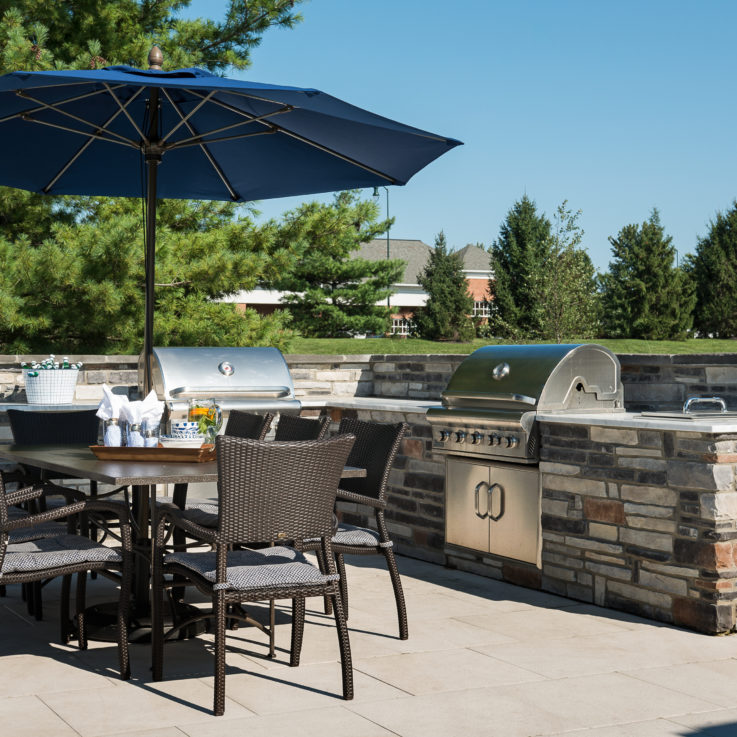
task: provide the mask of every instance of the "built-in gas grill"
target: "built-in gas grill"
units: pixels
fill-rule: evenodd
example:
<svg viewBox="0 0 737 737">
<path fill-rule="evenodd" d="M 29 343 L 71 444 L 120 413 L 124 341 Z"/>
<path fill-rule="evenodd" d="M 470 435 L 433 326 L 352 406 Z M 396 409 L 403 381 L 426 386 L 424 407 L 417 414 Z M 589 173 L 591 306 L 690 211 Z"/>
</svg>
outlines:
<svg viewBox="0 0 737 737">
<path fill-rule="evenodd" d="M 607 349 L 596 344 L 577 345 L 497 345 L 480 348 L 464 360 L 453 375 L 442 397 L 442 407 L 429 408 L 427 416 L 433 430 L 433 449 L 446 457 L 446 543 L 539 565 L 540 533 L 540 485 L 537 465 L 539 458 L 539 435 L 536 418 L 539 412 L 597 413 L 623 411 L 623 392 L 618 358 Z"/>
<path fill-rule="evenodd" d="M 295 397 L 293 381 L 284 357 L 278 349 L 269 347 L 168 347 L 153 349 L 152 366 L 152 386 L 160 400 L 165 401 L 172 417 L 182 416 L 187 411 L 190 399 L 214 399 L 226 415 L 232 409 L 251 411 L 266 411 L 295 414 L 299 412 L 301 404 Z M 139 388 L 143 386 L 143 365 L 142 358 L 139 362 Z"/>
</svg>

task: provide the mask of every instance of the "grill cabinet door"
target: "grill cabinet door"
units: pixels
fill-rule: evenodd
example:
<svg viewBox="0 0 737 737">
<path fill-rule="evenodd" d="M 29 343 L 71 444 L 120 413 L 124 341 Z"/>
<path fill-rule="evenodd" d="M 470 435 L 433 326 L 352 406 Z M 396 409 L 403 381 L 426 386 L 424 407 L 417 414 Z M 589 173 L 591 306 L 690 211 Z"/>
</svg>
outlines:
<svg viewBox="0 0 737 737">
<path fill-rule="evenodd" d="M 487 504 L 489 484 L 489 467 L 456 458 L 448 457 L 446 468 L 446 542 L 484 552 L 489 551 L 489 525 Z"/>
<path fill-rule="evenodd" d="M 489 506 L 490 526 L 489 551 L 495 554 L 534 564 L 539 565 L 540 533 L 540 497 L 538 469 L 508 464 L 491 464 L 489 470 Z"/>
</svg>

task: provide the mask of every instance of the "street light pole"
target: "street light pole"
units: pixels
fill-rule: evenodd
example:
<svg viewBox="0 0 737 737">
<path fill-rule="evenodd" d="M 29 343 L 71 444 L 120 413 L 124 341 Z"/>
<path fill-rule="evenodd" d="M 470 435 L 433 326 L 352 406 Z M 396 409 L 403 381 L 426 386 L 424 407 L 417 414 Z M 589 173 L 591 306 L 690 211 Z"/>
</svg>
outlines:
<svg viewBox="0 0 737 737">
<path fill-rule="evenodd" d="M 387 222 L 386 239 L 386 255 L 388 261 L 390 258 L 390 235 L 389 212 L 389 189 L 385 186 L 380 187 L 385 190 L 386 196 L 386 218 Z M 379 187 L 375 185 L 373 195 L 378 201 L 379 193 Z M 391 307 L 390 299 L 391 301 L 391 294 L 387 298 L 387 308 Z"/>
</svg>

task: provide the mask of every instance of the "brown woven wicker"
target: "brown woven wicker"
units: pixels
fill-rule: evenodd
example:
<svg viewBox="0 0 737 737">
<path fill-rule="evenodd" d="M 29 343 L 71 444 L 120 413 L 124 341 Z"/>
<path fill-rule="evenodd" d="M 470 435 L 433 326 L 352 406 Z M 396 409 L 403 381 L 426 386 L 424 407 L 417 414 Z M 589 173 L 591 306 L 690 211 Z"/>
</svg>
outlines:
<svg viewBox="0 0 737 737">
<path fill-rule="evenodd" d="M 341 523 L 332 540 L 332 547 L 340 574 L 342 601 L 348 619 L 348 590 L 343 557 L 348 554 L 369 555 L 382 555 L 386 560 L 394 592 L 397 610 L 400 640 L 408 639 L 408 628 L 406 607 L 400 578 L 384 516 L 389 474 L 407 427 L 407 423 L 387 424 L 368 422 L 350 418 L 343 418 L 339 426 L 339 433 L 349 433 L 355 435 L 356 439 L 347 464 L 367 469 L 367 475 L 362 478 L 342 479 L 337 499 L 372 507 L 375 513 L 376 531 L 365 528 L 352 528 Z M 360 544 L 349 544 L 344 541 L 350 531 L 371 541 Z M 323 570 L 326 563 L 322 558 L 319 542 L 311 541 L 305 544 L 305 550 L 316 550 Z"/>
<path fill-rule="evenodd" d="M 230 410 L 229 417 L 223 435 L 235 437 L 262 440 L 266 437 L 274 417 L 273 413 L 256 414 L 238 410 Z"/>
<path fill-rule="evenodd" d="M 127 509 L 118 503 L 98 500 L 79 501 L 60 507 L 22 517 L 10 518 L 7 507 L 38 499 L 44 492 L 41 487 L 28 487 L 6 493 L 0 478 L 0 582 L 4 585 L 19 583 L 32 583 L 63 576 L 61 607 L 61 639 L 64 644 L 70 639 L 69 624 L 69 594 L 72 574 L 79 573 L 77 594 L 76 633 L 80 650 L 87 648 L 84 612 L 84 597 L 87 571 L 97 571 L 119 576 L 120 592 L 117 615 L 117 634 L 120 676 L 125 681 L 130 675 L 127 634 L 128 616 L 130 601 L 132 566 L 132 538 Z M 16 552 L 18 546 L 9 542 L 10 534 L 17 530 L 26 530 L 82 514 L 116 516 L 120 527 L 121 547 L 118 551 L 120 561 L 86 560 L 73 563 L 60 562 L 44 567 L 33 565 L 24 570 L 11 571 L 6 562 L 8 554 Z M 93 547 L 107 554 L 110 549 L 81 535 L 70 535 L 64 538 L 66 543 L 65 553 L 74 549 L 68 546 L 76 539 L 80 540 L 80 547 L 88 552 Z M 62 538 L 47 538 L 51 542 Z"/>
<path fill-rule="evenodd" d="M 225 702 L 225 645 L 227 605 L 291 597 L 293 606 L 292 653 L 290 665 L 298 666 L 304 623 L 304 598 L 310 596 L 327 596 L 334 609 L 342 663 L 343 699 L 353 698 L 352 670 L 349 639 L 330 541 L 333 530 L 333 507 L 342 471 L 354 440 L 353 436 L 344 435 L 328 440 L 293 442 L 266 442 L 222 436 L 217 438 L 219 515 L 217 529 L 200 527 L 189 520 L 178 509 L 162 509 L 156 526 L 153 583 L 153 680 L 162 679 L 164 647 L 163 610 L 165 574 L 178 574 L 211 597 L 215 622 L 215 681 L 214 714 L 223 715 Z M 263 566 L 228 567 L 228 555 L 236 556 L 245 552 L 231 549 L 235 546 L 256 540 L 281 544 L 293 540 L 298 547 L 305 538 L 318 538 L 322 554 L 329 563 L 324 576 L 310 563 L 301 563 L 300 571 L 313 571 L 321 580 L 301 583 L 290 580 L 286 586 L 275 574 L 263 573 Z M 165 557 L 164 543 L 167 524 L 180 526 L 186 533 L 210 543 L 215 551 L 213 580 L 195 572 L 183 560 L 194 564 L 199 556 L 213 556 L 208 552 L 179 553 Z M 232 576 L 258 576 L 258 585 L 244 588 L 234 585 Z M 262 551 L 245 551 L 256 556 L 284 548 L 267 548 Z"/>
<path fill-rule="evenodd" d="M 275 441 L 293 441 L 323 439 L 328 431 L 330 420 L 329 416 L 324 416 L 314 419 L 301 417 L 297 415 L 282 414 L 277 425 L 274 438 Z"/>
</svg>

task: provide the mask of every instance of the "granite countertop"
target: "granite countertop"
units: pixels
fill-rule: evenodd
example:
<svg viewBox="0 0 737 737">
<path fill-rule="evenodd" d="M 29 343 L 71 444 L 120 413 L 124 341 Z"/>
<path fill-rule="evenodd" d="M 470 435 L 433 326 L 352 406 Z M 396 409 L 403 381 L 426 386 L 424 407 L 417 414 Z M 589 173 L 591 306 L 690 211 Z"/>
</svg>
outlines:
<svg viewBox="0 0 737 737">
<path fill-rule="evenodd" d="M 573 414 L 539 412 L 537 416 L 538 421 L 559 424 L 591 425 L 609 427 L 639 429 L 648 429 L 685 432 L 722 434 L 727 433 L 737 433 L 737 416 L 726 417 L 722 419 L 712 418 L 686 419 L 648 416 L 635 412 L 587 413 Z"/>
<path fill-rule="evenodd" d="M 364 409 L 378 411 L 414 413 L 424 414 L 430 407 L 439 406 L 439 402 L 435 400 L 415 400 L 372 397 L 344 397 L 313 396 L 299 398 L 303 408 L 321 408 L 327 406 L 355 409 Z"/>
</svg>

